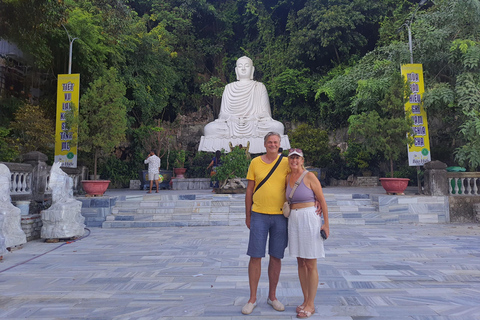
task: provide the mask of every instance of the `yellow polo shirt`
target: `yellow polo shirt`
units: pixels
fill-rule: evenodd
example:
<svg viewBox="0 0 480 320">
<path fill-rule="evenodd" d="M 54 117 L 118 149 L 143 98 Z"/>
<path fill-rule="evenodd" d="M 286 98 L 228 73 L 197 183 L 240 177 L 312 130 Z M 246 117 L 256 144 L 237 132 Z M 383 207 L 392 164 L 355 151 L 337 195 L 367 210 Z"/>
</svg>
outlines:
<svg viewBox="0 0 480 320">
<path fill-rule="evenodd" d="M 253 200 L 252 211 L 268 214 L 282 214 L 282 208 L 285 201 L 285 179 L 288 172 L 289 171 L 288 158 L 284 157 L 274 172 L 269 178 L 253 195 Z M 259 155 L 251 161 L 247 175 L 247 179 L 255 181 L 255 188 L 266 177 L 277 161 L 278 159 L 269 164 L 265 163 Z"/>
</svg>

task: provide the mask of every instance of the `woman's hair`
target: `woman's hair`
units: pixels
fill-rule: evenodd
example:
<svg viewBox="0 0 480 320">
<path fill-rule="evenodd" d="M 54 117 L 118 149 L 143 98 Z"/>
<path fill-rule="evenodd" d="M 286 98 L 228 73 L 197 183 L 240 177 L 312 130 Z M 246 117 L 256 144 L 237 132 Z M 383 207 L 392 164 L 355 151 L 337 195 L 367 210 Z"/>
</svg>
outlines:
<svg viewBox="0 0 480 320">
<path fill-rule="evenodd" d="M 218 150 L 215 153 L 215 165 L 218 165 L 219 161 L 220 163 L 221 152 L 222 151 Z"/>
</svg>

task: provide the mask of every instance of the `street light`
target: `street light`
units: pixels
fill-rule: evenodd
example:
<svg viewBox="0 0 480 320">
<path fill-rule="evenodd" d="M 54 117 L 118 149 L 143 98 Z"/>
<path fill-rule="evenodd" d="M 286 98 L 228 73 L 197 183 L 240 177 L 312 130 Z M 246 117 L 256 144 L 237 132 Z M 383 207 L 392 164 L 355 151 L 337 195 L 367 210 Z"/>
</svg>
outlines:
<svg viewBox="0 0 480 320">
<path fill-rule="evenodd" d="M 415 16 L 416 12 L 418 11 L 420 7 L 424 5 L 428 0 L 421 0 L 413 13 L 411 18 L 408 22 L 404 24 L 407 28 L 408 32 L 409 48 L 410 54 L 410 61 L 412 65 L 413 63 L 413 45 L 411 29 L 411 25 Z"/>
<path fill-rule="evenodd" d="M 69 61 L 68 70 L 68 74 L 71 74 L 72 59 L 72 55 L 73 43 L 77 38 L 73 38 L 69 35 L 68 31 L 62 23 L 62 25 L 66 32 L 69 39 Z"/>
</svg>

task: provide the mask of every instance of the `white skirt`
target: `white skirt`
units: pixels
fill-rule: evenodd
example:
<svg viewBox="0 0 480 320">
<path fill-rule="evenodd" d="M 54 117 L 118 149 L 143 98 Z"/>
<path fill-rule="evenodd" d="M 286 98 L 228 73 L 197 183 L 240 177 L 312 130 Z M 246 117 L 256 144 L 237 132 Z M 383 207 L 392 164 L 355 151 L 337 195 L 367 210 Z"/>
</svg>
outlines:
<svg viewBox="0 0 480 320">
<path fill-rule="evenodd" d="M 288 221 L 288 244 L 290 256 L 308 259 L 313 259 L 325 257 L 324 245 L 320 233 L 322 222 L 321 217 L 316 212 L 316 207 L 306 207 L 308 208 L 296 209 L 292 209 Z"/>
</svg>

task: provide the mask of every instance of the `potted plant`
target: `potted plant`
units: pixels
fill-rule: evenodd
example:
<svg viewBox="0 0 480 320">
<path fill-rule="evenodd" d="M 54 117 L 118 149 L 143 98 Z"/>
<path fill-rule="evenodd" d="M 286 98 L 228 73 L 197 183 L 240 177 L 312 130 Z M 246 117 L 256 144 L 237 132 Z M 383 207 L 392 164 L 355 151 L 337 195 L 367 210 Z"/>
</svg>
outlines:
<svg viewBox="0 0 480 320">
<path fill-rule="evenodd" d="M 383 100 L 379 101 L 379 111 L 374 110 L 356 115 L 352 115 L 348 120 L 349 124 L 348 134 L 364 146 L 366 152 L 372 154 L 381 153 L 390 164 L 390 174 L 391 178 L 379 178 L 387 193 L 391 193 L 402 194 L 408 185 L 409 178 L 394 178 L 393 171 L 393 163 L 407 147 L 413 143 L 413 133 L 412 129 L 413 122 L 409 114 L 405 114 L 404 103 L 410 94 L 410 90 L 402 75 L 398 73 L 393 73 L 390 77 L 389 86 L 383 96 Z"/>
<path fill-rule="evenodd" d="M 245 193 L 246 188 L 240 180 L 242 178 L 246 178 L 247 173 L 250 162 L 244 149 L 235 146 L 230 153 L 221 155 L 221 165 L 217 168 L 216 173 L 211 179 L 219 182 L 220 187 L 215 189 L 215 193 Z"/>
<path fill-rule="evenodd" d="M 111 68 L 96 80 L 92 83 L 80 100 L 80 109 L 73 106 L 72 110 L 67 113 L 67 119 L 66 123 L 68 128 L 78 129 L 78 151 L 89 153 L 93 158 L 93 175 L 97 177 L 97 164 L 99 158 L 113 151 L 115 147 L 125 140 L 125 134 L 127 126 L 127 110 L 126 106 L 128 102 L 125 97 L 126 89 L 125 85 L 118 79 L 116 70 Z M 102 195 L 108 187 L 110 180 L 85 180 L 81 182 L 87 195 Z M 77 109 L 79 117 L 74 117 Z"/>
<path fill-rule="evenodd" d="M 185 161 L 186 159 L 186 154 L 185 150 L 178 150 L 176 156 L 176 158 L 174 164 L 174 168 L 173 170 L 177 178 L 185 178 L 184 175 L 186 171 L 186 168 L 184 168 Z"/>
</svg>

